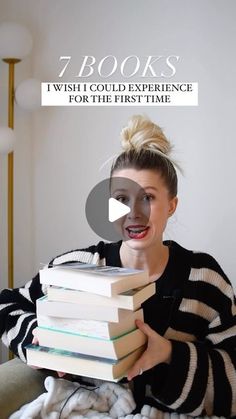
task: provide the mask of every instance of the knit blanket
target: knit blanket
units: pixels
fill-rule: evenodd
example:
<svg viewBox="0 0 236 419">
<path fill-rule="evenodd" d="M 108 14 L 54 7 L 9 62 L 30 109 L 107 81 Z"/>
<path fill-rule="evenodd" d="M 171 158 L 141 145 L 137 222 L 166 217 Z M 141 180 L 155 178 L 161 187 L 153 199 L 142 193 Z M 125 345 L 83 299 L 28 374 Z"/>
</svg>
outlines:
<svg viewBox="0 0 236 419">
<path fill-rule="evenodd" d="M 47 392 L 42 394 L 33 401 L 24 405 L 17 411 L 10 416 L 9 419 L 81 419 L 85 418 L 96 419 L 156 419 L 190 419 L 190 416 L 174 414 L 164 413 L 151 406 L 145 405 L 139 414 L 134 415 L 131 413 L 135 408 L 135 402 L 131 390 L 115 383 L 108 382 L 104 382 L 97 387 L 85 386 L 63 379 L 56 378 L 49 376 L 45 379 L 44 385 Z"/>
</svg>

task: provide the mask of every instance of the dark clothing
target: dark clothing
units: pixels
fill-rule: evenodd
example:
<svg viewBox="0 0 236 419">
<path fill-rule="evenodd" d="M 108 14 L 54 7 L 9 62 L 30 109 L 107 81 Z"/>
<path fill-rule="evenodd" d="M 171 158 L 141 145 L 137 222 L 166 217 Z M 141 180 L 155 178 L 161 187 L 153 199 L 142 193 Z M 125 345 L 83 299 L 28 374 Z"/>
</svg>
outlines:
<svg viewBox="0 0 236 419">
<path fill-rule="evenodd" d="M 175 242 L 168 241 L 163 243 L 169 247 L 169 260 L 165 270 L 162 275 L 156 282 L 156 294 L 143 303 L 144 315 L 145 322 L 157 332 L 172 341 L 172 358 L 169 365 L 162 363 L 147 371 L 134 379 L 135 396 L 138 412 L 144 403 L 151 404 L 163 411 L 191 414 L 192 416 L 213 415 L 227 417 L 231 417 L 236 414 L 236 314 L 234 293 L 231 284 L 217 262 L 208 254 L 186 250 Z M 21 359 L 25 360 L 25 345 L 32 341 L 32 330 L 36 326 L 35 301 L 45 293 L 46 289 L 42 288 L 38 274 L 32 281 L 21 288 L 13 290 L 4 290 L 0 295 L 0 334 L 5 342 Z M 105 243 L 101 241 L 96 245 L 83 249 L 68 252 L 54 259 L 56 263 L 77 260 L 83 262 L 114 266 L 122 266 L 119 253 L 121 242 L 113 243 Z"/>
</svg>

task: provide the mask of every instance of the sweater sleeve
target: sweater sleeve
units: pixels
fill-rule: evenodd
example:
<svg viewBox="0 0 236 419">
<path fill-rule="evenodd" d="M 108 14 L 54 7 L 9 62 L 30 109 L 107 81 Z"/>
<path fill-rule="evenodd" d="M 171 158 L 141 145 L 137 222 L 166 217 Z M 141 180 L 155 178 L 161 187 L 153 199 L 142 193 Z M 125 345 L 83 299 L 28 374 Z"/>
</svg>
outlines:
<svg viewBox="0 0 236 419">
<path fill-rule="evenodd" d="M 39 281 L 39 274 L 38 274 L 23 287 L 12 289 L 6 289 L 1 292 L 0 297 L 0 335 L 4 344 L 11 349 L 13 353 L 19 357 L 22 361 L 26 361 L 24 348 L 27 344 L 31 343 L 33 338 L 32 331 L 37 325 L 36 316 L 36 299 L 41 297 L 43 294 L 40 282 Z"/>
<path fill-rule="evenodd" d="M 22 361 L 26 362 L 25 351 L 25 346 L 31 343 L 33 338 L 32 331 L 37 326 L 36 313 L 36 300 L 44 295 L 44 293 L 39 278 L 39 273 L 35 277 L 24 286 L 16 289 L 5 289 L 0 294 L 0 336 L 4 344 L 11 349 L 13 353 L 19 357 Z M 55 261 L 56 264 L 64 263 L 70 261 L 80 261 L 86 263 L 100 264 L 105 255 L 105 248 L 103 241 L 84 249 L 73 250 L 58 256 L 49 263 L 49 267 Z"/>
<path fill-rule="evenodd" d="M 154 367 L 150 372 L 150 382 L 153 396 L 158 402 L 163 403 L 170 409 L 179 413 L 190 414 L 191 416 L 210 415 L 225 417 L 236 416 L 236 309 L 233 289 L 227 279 L 214 272 L 214 281 L 208 281 L 207 292 L 209 301 L 214 301 L 211 307 L 205 303 L 198 302 L 195 306 L 198 307 L 198 324 L 206 322 L 206 318 L 211 316 L 211 321 L 207 322 L 206 332 L 203 339 L 198 338 L 191 341 L 184 341 L 172 339 L 172 357 L 170 365 L 166 366 L 165 378 L 160 381 L 158 379 L 160 366 Z M 194 298 L 186 305 L 182 304 L 182 314 L 189 316 L 190 324 L 194 314 L 190 312 L 191 303 L 194 306 Z M 221 308 L 217 313 L 212 307 L 217 305 Z M 189 324 L 189 333 L 192 328 Z M 209 276 L 209 272 L 204 272 Z"/>
</svg>

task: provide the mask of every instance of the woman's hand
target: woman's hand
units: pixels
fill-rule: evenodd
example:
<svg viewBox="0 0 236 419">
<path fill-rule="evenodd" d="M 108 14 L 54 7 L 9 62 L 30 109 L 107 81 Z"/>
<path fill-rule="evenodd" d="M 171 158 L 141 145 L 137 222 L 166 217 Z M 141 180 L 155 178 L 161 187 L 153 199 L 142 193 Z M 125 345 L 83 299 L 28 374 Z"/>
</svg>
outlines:
<svg viewBox="0 0 236 419">
<path fill-rule="evenodd" d="M 32 344 L 38 345 L 39 343 L 38 338 L 34 335 L 34 331 L 33 329 L 32 333 L 34 337 L 33 336 Z M 57 371 L 57 373 L 60 378 L 64 376 L 65 374 L 66 376 L 66 373 Z M 29 365 L 31 368 L 36 369 L 41 369 L 40 367 Z"/>
<path fill-rule="evenodd" d="M 127 376 L 128 380 L 132 380 L 136 376 L 162 362 L 169 363 L 171 359 L 172 350 L 172 346 L 170 340 L 166 339 L 157 333 L 147 324 L 140 320 L 136 320 L 136 325 L 148 338 L 146 350 L 144 352 L 129 371 Z"/>
<path fill-rule="evenodd" d="M 32 332 L 33 335 L 32 344 L 37 345 L 39 344 L 39 342 L 37 338 L 34 334 L 34 329 Z M 33 369 L 41 369 L 41 367 L 38 367 L 33 365 L 29 365 L 29 367 L 31 367 Z"/>
</svg>

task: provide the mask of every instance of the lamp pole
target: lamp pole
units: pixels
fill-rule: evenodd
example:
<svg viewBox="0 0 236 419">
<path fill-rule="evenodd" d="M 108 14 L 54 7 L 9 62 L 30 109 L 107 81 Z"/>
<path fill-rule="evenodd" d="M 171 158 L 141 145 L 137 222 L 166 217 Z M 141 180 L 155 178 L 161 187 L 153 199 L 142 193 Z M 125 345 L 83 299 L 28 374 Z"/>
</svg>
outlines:
<svg viewBox="0 0 236 419">
<path fill-rule="evenodd" d="M 13 289 L 14 285 L 14 155 L 12 151 L 8 155 L 8 287 Z M 9 65 L 8 93 L 8 127 L 12 129 L 14 128 L 14 74 L 15 64 L 21 61 L 20 59 L 5 58 L 2 60 Z"/>
<path fill-rule="evenodd" d="M 14 101 L 15 97 L 14 86 L 14 76 L 15 64 L 19 63 L 21 59 L 28 55 L 32 47 L 32 38 L 28 30 L 23 26 L 14 22 L 4 22 L 0 24 L 0 57 L 4 62 L 8 64 L 9 69 L 8 86 L 8 137 L 14 140 L 13 130 L 14 128 Z M 7 222 L 8 226 L 8 285 L 10 289 L 14 288 L 14 156 L 13 152 L 6 151 L 8 152 L 8 197 L 7 208 L 8 218 Z M 9 359 L 13 358 L 13 353 L 9 350 Z M 8 150 L 12 150 L 12 147 L 6 148 Z"/>
</svg>

